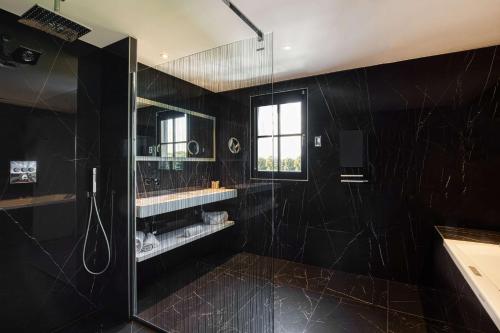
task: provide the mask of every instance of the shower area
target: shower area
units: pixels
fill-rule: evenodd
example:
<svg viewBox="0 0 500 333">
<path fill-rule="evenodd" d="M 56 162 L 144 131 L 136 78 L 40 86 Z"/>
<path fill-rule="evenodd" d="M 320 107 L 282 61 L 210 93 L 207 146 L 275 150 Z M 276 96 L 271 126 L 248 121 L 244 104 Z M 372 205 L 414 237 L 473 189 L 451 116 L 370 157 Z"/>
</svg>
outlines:
<svg viewBox="0 0 500 333">
<path fill-rule="evenodd" d="M 275 250 L 273 241 L 279 188 L 273 179 L 274 170 L 272 161 L 276 161 L 273 133 L 262 142 L 252 132 L 249 122 L 253 122 L 251 108 L 252 99 L 265 97 L 273 100 L 273 35 L 266 35 L 236 42 L 168 62 L 155 67 L 139 66 L 137 76 L 137 95 L 134 122 L 136 192 L 135 197 L 135 250 L 133 262 L 133 311 L 135 318 L 144 323 L 167 332 L 205 332 L 226 331 L 273 332 L 274 318 L 274 290 L 273 278 L 278 261 L 272 259 Z M 267 177 L 257 178 L 252 170 L 265 158 L 271 162 Z M 272 127 L 275 120 L 272 109 L 263 107 L 259 120 Z M 258 156 L 252 153 L 252 145 L 263 146 Z"/>
</svg>

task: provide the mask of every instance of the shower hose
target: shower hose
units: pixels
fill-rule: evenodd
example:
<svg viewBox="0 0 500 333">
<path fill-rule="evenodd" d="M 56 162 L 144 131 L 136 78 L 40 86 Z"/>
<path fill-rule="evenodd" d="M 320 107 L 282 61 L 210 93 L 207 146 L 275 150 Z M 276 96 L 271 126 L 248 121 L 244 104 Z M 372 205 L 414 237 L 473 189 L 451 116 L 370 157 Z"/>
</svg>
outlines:
<svg viewBox="0 0 500 333">
<path fill-rule="evenodd" d="M 103 226 L 100 216 L 96 201 L 96 196 L 95 192 L 90 195 L 90 209 L 86 232 L 82 255 L 83 263 L 85 269 L 89 274 L 96 275 L 100 275 L 105 272 L 108 268 L 110 264 L 111 260 L 111 250 L 109 241 L 107 237 L 106 232 Z M 107 262 L 105 266 L 102 270 L 98 271 L 93 271 L 87 266 L 86 259 L 86 249 L 88 238 L 90 227 L 92 217 L 92 213 L 94 208 L 95 208 L 98 223 L 98 227 L 100 227 L 104 236 L 107 248 L 108 258 Z"/>
</svg>

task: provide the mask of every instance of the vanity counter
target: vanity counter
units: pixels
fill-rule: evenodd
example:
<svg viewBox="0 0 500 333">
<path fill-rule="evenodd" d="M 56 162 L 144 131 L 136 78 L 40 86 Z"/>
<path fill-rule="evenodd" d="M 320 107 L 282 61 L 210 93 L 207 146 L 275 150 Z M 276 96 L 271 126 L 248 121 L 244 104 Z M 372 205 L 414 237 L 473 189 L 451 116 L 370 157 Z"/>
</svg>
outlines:
<svg viewBox="0 0 500 333">
<path fill-rule="evenodd" d="M 236 198 L 237 196 L 237 189 L 231 189 L 221 188 L 219 189 L 201 189 L 155 196 L 139 198 L 136 199 L 137 217 L 140 218 L 144 218 L 157 215 L 206 204 L 229 199 Z"/>
</svg>

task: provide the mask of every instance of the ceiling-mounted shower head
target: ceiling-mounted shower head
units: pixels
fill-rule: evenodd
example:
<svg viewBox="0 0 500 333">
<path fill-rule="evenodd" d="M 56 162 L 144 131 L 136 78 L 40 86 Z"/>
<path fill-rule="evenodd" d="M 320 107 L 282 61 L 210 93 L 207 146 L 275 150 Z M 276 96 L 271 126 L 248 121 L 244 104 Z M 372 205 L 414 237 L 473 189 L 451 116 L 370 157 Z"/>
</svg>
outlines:
<svg viewBox="0 0 500 333">
<path fill-rule="evenodd" d="M 60 0 L 54 0 L 54 11 L 46 9 L 36 4 L 23 14 L 18 21 L 21 23 L 40 30 L 60 38 L 69 42 L 72 42 L 91 31 L 92 30 L 80 24 L 66 18 L 59 14 Z"/>
</svg>

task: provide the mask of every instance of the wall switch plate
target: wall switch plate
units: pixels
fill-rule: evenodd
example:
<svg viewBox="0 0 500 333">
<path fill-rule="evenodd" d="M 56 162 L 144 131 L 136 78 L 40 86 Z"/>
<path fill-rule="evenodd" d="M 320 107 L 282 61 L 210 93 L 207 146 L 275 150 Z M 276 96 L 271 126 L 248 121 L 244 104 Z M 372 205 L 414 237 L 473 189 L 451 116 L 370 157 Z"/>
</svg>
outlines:
<svg viewBox="0 0 500 333">
<path fill-rule="evenodd" d="M 10 161 L 10 184 L 18 184 L 37 183 L 37 161 Z"/>
<path fill-rule="evenodd" d="M 314 146 L 317 147 L 321 147 L 321 136 L 315 136 L 314 139 Z"/>
</svg>

